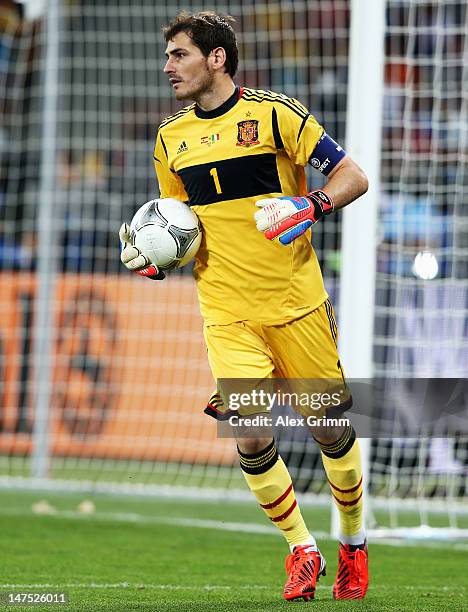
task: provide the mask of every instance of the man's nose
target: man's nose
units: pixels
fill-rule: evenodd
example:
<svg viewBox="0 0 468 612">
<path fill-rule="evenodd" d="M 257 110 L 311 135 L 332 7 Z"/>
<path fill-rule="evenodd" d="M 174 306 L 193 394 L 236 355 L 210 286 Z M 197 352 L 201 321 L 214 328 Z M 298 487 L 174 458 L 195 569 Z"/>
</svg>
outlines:
<svg viewBox="0 0 468 612">
<path fill-rule="evenodd" d="M 163 70 L 164 74 L 165 73 L 173 72 L 172 62 L 171 58 L 168 58 Z"/>
</svg>

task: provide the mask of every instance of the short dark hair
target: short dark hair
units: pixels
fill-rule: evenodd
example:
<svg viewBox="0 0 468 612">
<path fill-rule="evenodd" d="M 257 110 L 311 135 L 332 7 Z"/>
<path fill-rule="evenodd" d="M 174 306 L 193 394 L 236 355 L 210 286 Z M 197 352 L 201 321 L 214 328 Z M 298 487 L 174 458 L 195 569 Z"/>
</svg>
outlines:
<svg viewBox="0 0 468 612">
<path fill-rule="evenodd" d="M 236 74 L 238 63 L 238 51 L 236 37 L 234 30 L 231 24 L 235 22 L 234 18 L 228 15 L 219 15 L 211 11 L 204 11 L 192 14 L 182 10 L 163 30 L 166 42 L 172 39 L 180 32 L 184 32 L 191 38 L 193 43 L 199 48 L 206 58 L 214 48 L 220 47 L 224 48 L 226 53 L 226 59 L 225 68 L 227 73 L 232 77 Z"/>
</svg>

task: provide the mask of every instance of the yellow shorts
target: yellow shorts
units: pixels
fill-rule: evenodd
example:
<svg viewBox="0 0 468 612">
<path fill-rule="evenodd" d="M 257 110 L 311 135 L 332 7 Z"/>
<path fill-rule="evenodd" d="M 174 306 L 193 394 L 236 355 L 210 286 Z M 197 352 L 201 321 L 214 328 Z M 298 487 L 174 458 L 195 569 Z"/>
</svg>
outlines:
<svg viewBox="0 0 468 612">
<path fill-rule="evenodd" d="M 341 391 L 342 405 L 350 404 L 350 398 L 347 389 L 337 350 L 337 328 L 331 303 L 328 299 L 316 309 L 300 318 L 281 325 L 266 325 L 251 321 L 241 321 L 226 325 L 211 325 L 205 327 L 204 332 L 210 366 L 215 380 L 226 379 L 250 379 L 258 381 L 277 378 L 293 380 L 293 386 L 298 384 L 301 388 L 310 390 L 316 385 L 323 393 L 337 388 Z M 306 405 L 302 407 L 293 404 L 294 409 L 304 415 L 311 414 Z M 218 403 L 216 410 L 219 418 L 228 409 Z M 245 415 L 260 411 L 244 410 Z M 226 399 L 221 389 L 224 401 L 226 404 Z M 239 408 L 239 415 L 244 413 Z"/>
</svg>

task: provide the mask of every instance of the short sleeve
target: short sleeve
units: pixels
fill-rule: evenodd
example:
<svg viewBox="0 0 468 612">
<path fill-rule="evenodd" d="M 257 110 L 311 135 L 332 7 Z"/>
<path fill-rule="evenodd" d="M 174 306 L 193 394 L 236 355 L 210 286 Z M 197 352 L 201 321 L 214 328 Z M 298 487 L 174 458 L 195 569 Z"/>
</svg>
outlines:
<svg viewBox="0 0 468 612">
<path fill-rule="evenodd" d="M 181 180 L 176 173 L 171 170 L 169 166 L 167 152 L 163 138 L 160 131 L 158 131 L 154 151 L 154 166 L 159 186 L 160 198 L 172 198 L 180 200 L 185 202 L 189 199 Z"/>
<path fill-rule="evenodd" d="M 324 129 L 317 121 L 314 116 L 310 114 L 306 108 L 295 99 L 284 96 L 284 101 L 274 103 L 274 114 L 276 114 L 277 127 L 281 143 L 289 158 L 297 165 L 306 166 L 320 138 L 324 131 Z"/>
</svg>

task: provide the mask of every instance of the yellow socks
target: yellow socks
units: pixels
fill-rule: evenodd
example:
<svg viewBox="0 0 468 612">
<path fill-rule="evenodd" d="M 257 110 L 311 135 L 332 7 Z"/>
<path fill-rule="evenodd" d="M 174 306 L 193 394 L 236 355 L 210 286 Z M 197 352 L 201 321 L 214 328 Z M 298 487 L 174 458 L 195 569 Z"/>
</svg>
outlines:
<svg viewBox="0 0 468 612">
<path fill-rule="evenodd" d="M 282 531 L 291 548 L 297 545 L 310 544 L 315 547 L 315 541 L 307 529 L 296 500 L 292 483 L 288 470 L 278 453 L 273 440 L 266 448 L 256 454 L 246 454 L 239 451 L 240 463 L 246 482 L 270 520 Z M 321 450 L 323 463 L 340 518 L 340 541 L 344 544 L 359 545 L 365 541 L 365 532 L 363 526 L 363 494 L 360 449 L 353 427 L 349 426 L 338 440 L 331 444 L 318 443 Z"/>
<path fill-rule="evenodd" d="M 363 543 L 365 538 L 365 532 L 363 528 L 363 500 L 362 473 L 360 449 L 353 427 L 349 425 L 339 440 L 331 444 L 322 444 L 316 440 L 321 450 L 323 464 L 325 469 L 335 503 L 338 509 L 340 518 L 340 541 L 344 544 L 358 545 Z"/>
<path fill-rule="evenodd" d="M 240 463 L 246 482 L 270 520 L 281 530 L 291 548 L 301 544 L 309 544 L 315 547 L 315 541 L 307 529 L 296 500 L 290 475 L 286 466 L 278 453 L 274 440 L 266 448 L 256 454 L 246 454 L 239 451 Z"/>
</svg>

